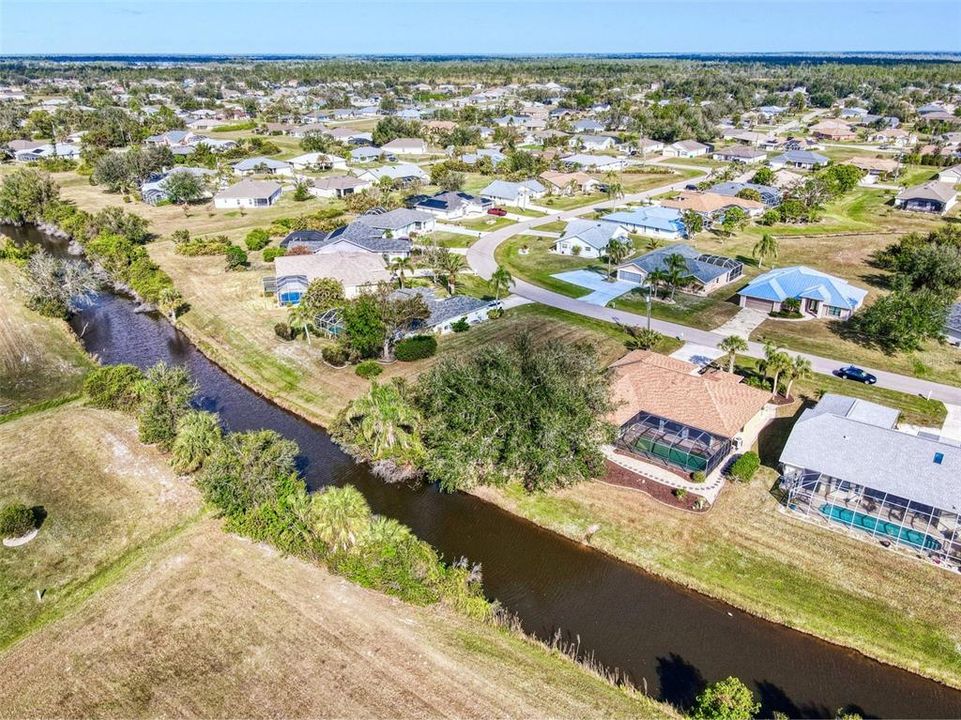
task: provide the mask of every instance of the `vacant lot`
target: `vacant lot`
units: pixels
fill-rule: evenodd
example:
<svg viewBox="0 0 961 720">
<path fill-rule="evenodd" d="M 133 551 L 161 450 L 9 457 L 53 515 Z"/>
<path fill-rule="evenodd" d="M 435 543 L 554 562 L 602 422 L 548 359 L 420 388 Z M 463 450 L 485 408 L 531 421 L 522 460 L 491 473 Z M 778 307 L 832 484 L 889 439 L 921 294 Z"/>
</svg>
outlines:
<svg viewBox="0 0 961 720">
<path fill-rule="evenodd" d="M 23 547 L 0 549 L 0 649 L 32 627 L 60 615 L 93 592 L 142 549 L 196 512 L 198 504 L 193 486 L 172 474 L 161 455 L 139 443 L 133 421 L 124 415 L 72 405 L 37 413 L 0 425 L 0 505 L 15 501 L 42 508 L 47 516 L 36 539 Z M 36 601 L 37 590 L 43 592 L 43 602 Z"/>
<path fill-rule="evenodd" d="M 388 718 L 457 717 L 671 717 L 670 710 L 645 698 L 629 695 L 591 676 L 565 659 L 498 629 L 474 623 L 441 608 L 417 608 L 360 588 L 318 568 L 221 532 L 213 520 L 197 524 L 163 545 L 117 583 L 86 603 L 76 614 L 41 630 L 0 657 L 0 714 L 5 716 L 326 717 Z"/>
<path fill-rule="evenodd" d="M 24 307 L 16 284 L 20 271 L 12 263 L 0 262 L 0 295 L 4 299 L 0 304 L 0 417 L 35 404 L 49 401 L 78 392 L 84 375 L 93 365 L 68 325 L 61 320 L 46 318 Z"/>
</svg>

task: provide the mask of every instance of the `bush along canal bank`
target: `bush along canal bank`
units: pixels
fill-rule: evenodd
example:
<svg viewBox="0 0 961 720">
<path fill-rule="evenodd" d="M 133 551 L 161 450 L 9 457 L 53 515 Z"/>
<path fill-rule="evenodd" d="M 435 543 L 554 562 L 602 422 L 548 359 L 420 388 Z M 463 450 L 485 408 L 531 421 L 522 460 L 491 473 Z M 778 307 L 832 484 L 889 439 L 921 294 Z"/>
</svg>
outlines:
<svg viewBox="0 0 961 720">
<path fill-rule="evenodd" d="M 687 708 L 703 684 L 731 675 L 742 678 L 761 697 L 763 715 L 778 711 L 794 716 L 832 716 L 839 707 L 853 707 L 865 715 L 885 717 L 955 717 L 961 715 L 961 692 L 755 617 L 676 586 L 536 526 L 469 494 L 442 494 L 435 487 L 415 488 L 383 484 L 368 468 L 343 454 L 326 433 L 243 386 L 201 354 L 186 336 L 154 314 L 138 313 L 133 302 L 115 294 L 101 294 L 71 320 L 89 351 L 109 364 L 129 362 L 145 368 L 159 361 L 186 366 L 199 384 L 198 408 L 218 412 L 229 431 L 271 429 L 299 444 L 298 467 L 310 488 L 351 484 L 361 491 L 372 511 L 407 525 L 449 560 L 462 557 L 482 565 L 484 592 L 517 616 L 524 630 L 548 642 L 559 634 L 606 668 L 617 669 L 631 682 L 659 699 Z M 63 246 L 63 239 L 46 238 L 30 227 L 8 233 L 20 240 L 42 241 L 51 251 Z"/>
</svg>

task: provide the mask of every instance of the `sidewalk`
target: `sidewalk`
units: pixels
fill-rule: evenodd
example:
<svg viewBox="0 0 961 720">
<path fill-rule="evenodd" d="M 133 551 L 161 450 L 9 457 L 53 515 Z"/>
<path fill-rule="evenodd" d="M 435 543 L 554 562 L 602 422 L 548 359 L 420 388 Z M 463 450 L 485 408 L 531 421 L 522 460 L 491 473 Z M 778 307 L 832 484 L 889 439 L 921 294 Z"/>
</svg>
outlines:
<svg viewBox="0 0 961 720">
<path fill-rule="evenodd" d="M 611 462 L 635 474 L 652 481 L 675 488 L 682 489 L 705 498 L 713 505 L 724 483 L 724 478 L 721 470 L 723 463 L 702 483 L 696 483 L 684 480 L 674 473 L 650 463 L 614 452 L 614 446 L 605 445 L 601 448 L 606 458 Z"/>
</svg>

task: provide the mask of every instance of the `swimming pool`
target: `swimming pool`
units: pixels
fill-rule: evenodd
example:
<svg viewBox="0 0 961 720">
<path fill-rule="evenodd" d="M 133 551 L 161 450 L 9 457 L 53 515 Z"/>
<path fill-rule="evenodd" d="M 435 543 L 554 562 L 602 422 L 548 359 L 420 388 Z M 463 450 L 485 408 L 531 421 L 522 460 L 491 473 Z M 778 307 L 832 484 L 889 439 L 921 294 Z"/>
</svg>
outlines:
<svg viewBox="0 0 961 720">
<path fill-rule="evenodd" d="M 942 550 L 942 544 L 927 534 L 890 522 L 884 521 L 879 518 L 825 503 L 818 510 L 829 519 L 866 532 L 889 537 L 899 543 L 926 550 Z"/>
</svg>

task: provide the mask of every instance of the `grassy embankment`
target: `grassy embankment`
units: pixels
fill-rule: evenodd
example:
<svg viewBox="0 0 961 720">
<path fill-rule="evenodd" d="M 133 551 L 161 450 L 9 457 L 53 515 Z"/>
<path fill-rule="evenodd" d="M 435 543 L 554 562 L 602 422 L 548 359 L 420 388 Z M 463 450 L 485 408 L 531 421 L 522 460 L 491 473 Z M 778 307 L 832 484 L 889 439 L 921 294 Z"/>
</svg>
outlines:
<svg viewBox="0 0 961 720">
<path fill-rule="evenodd" d="M 583 717 L 678 717 L 671 709 L 645 697 L 619 689 L 577 666 L 564 656 L 506 630 L 472 621 L 443 607 L 415 607 L 354 585 L 317 567 L 222 532 L 216 520 L 202 517 L 196 491 L 188 480 L 176 477 L 158 452 L 139 443 L 133 421 L 123 414 L 69 405 L 0 425 L 0 472 L 7 479 L 0 491 L 0 503 L 16 498 L 43 506 L 48 515 L 36 540 L 18 549 L 0 548 L 0 613 L 4 618 L 0 640 L 0 716 L 78 716 L 237 715 L 251 717 L 336 714 L 343 717 L 455 715 L 466 717 L 560 715 Z M 41 603 L 36 600 L 36 589 L 46 590 Z"/>
</svg>

